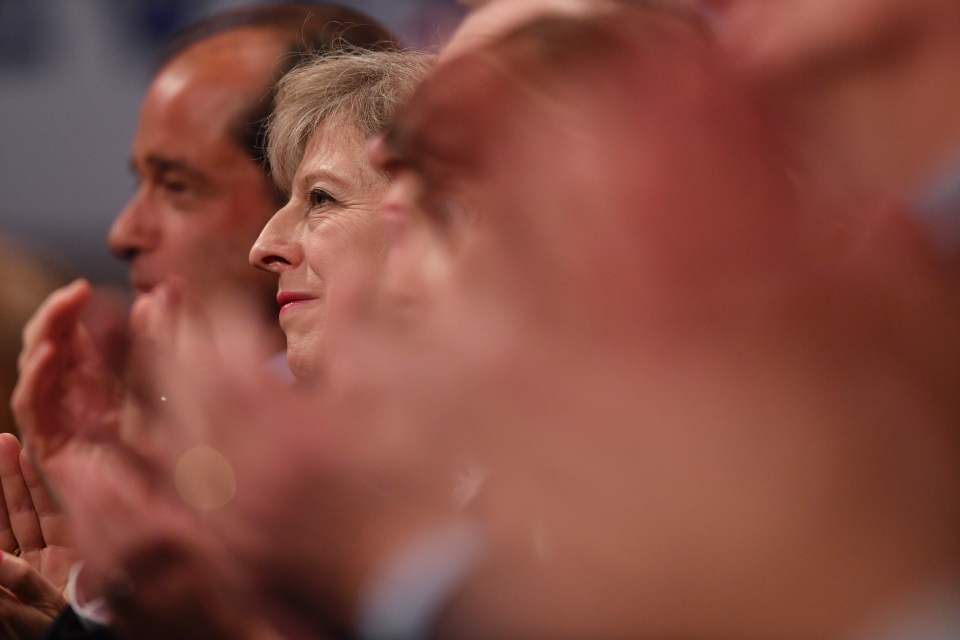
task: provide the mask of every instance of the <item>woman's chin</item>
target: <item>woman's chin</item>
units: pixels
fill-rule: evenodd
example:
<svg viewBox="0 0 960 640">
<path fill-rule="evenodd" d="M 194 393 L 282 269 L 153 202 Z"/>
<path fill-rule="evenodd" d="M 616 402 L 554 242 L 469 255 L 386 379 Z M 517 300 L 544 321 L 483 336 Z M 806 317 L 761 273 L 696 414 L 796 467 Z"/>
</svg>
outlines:
<svg viewBox="0 0 960 640">
<path fill-rule="evenodd" d="M 287 348 L 287 364 L 291 373 L 299 384 L 315 384 L 320 378 L 324 368 L 319 348 L 317 344 L 304 345 L 288 337 Z"/>
</svg>

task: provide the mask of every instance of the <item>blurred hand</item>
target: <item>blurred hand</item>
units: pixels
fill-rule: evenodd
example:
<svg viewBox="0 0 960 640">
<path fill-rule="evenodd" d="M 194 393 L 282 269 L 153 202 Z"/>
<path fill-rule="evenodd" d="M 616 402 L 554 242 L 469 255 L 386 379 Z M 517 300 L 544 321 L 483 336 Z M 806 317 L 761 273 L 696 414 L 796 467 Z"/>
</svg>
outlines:
<svg viewBox="0 0 960 640">
<path fill-rule="evenodd" d="M 0 638 L 43 638 L 56 617 L 66 604 L 62 595 L 70 568 L 76 560 L 76 553 L 70 545 L 67 523 L 12 434 L 0 434 L 0 478 L 4 498 L 0 508 L 0 549 L 4 552 L 0 565 L 0 614 L 5 624 L 0 630 Z"/>
<path fill-rule="evenodd" d="M 70 539 L 67 519 L 54 502 L 32 465 L 21 450 L 16 438 L 10 434 L 0 434 L 0 476 L 3 492 L 2 518 L 0 522 L 0 549 L 9 553 L 19 550 L 19 557 L 38 574 L 38 578 L 47 582 L 53 592 L 63 592 L 70 568 L 77 558 Z M 0 582 L 0 586 L 10 586 Z"/>
<path fill-rule="evenodd" d="M 106 597 L 115 629 L 126 636 L 141 638 L 237 638 L 259 640 L 276 636 L 224 553 L 222 546 L 195 511 L 187 507 L 175 488 L 176 456 L 183 452 L 183 438 L 165 399 L 175 387 L 154 375 L 154 360 L 175 347 L 181 314 L 194 318 L 197 327 L 206 327 L 201 311 L 182 309 L 174 285 L 165 285 L 139 297 L 131 313 L 130 323 L 135 340 L 127 374 L 127 401 L 118 433 L 77 433 L 54 455 L 56 477 L 84 565 L 85 597 Z"/>
<path fill-rule="evenodd" d="M 217 548 L 230 554 L 222 564 L 244 576 L 225 581 L 229 584 L 249 583 L 258 601 L 281 607 L 316 630 L 352 625 L 357 598 L 385 557 L 420 533 L 452 516 L 455 475 L 450 455 L 425 456 L 424 446 L 443 448 L 448 445 L 441 435 L 427 442 L 375 421 L 358 429 L 359 415 L 349 422 L 336 419 L 337 411 L 320 392 L 292 388 L 264 366 L 271 356 L 268 338 L 260 341 L 253 314 L 228 303 L 204 316 L 179 317 L 172 348 L 157 354 L 155 379 L 167 398 L 154 417 L 167 442 L 167 456 L 160 465 L 168 476 L 164 486 L 145 498 L 116 498 L 116 492 L 130 493 L 138 485 L 119 473 L 75 472 L 74 490 L 90 497 L 77 499 L 78 539 L 84 552 L 105 558 L 98 566 L 125 566 L 138 601 L 142 567 L 128 558 L 149 558 L 149 553 L 127 552 L 152 532 L 169 530 L 170 521 L 184 523 L 176 536 L 177 548 Z M 177 561 L 213 559 L 213 554 L 176 553 Z M 221 575 L 213 566 L 186 570 L 183 575 Z M 180 581 L 172 562 L 148 563 L 171 567 L 164 580 Z M 215 541 L 198 542 L 200 528 L 216 535 Z M 144 582 L 159 591 L 161 581 L 155 574 Z M 354 398 L 356 405 L 379 409 L 379 405 Z M 125 524 L 100 532 L 105 522 Z M 119 509 L 130 509 L 125 517 L 114 513 Z"/>
<path fill-rule="evenodd" d="M 53 622 L 66 604 L 60 592 L 24 559 L 4 552 L 0 558 L 0 584 L 3 588 L 0 592 L 0 637 L 4 640 L 28 640 L 45 638 Z"/>
<path fill-rule="evenodd" d="M 106 356 L 98 349 L 88 329 L 80 320 L 80 316 L 89 302 L 92 291 L 88 282 L 79 280 L 51 294 L 24 328 L 23 347 L 19 360 L 20 377 L 11 402 L 15 417 L 33 459 L 41 464 L 46 471 L 52 471 L 59 453 L 78 436 L 95 437 L 118 432 L 122 397 L 122 389 L 117 375 L 108 367 Z"/>
<path fill-rule="evenodd" d="M 150 477 L 128 459 L 115 458 L 108 464 L 96 463 L 85 469 L 72 470 L 78 480 L 70 495 L 76 507 L 75 518 L 78 543 L 85 553 L 84 573 L 89 571 L 109 606 L 112 627 L 125 637 L 145 638 L 235 638 L 245 640 L 264 640 L 277 636 L 260 612 L 259 603 L 250 598 L 242 577 L 234 571 L 218 541 L 189 510 L 161 485 L 152 484 Z"/>
</svg>

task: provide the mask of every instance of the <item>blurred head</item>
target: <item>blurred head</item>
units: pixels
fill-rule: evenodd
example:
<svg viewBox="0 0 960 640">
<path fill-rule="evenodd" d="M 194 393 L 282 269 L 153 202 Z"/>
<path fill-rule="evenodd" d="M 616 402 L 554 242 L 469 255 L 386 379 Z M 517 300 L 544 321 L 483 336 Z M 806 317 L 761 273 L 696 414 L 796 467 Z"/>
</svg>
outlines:
<svg viewBox="0 0 960 640">
<path fill-rule="evenodd" d="M 655 260 L 684 261 L 661 251 L 636 251 L 638 246 L 656 245 L 651 234 L 671 232 L 700 251 L 722 251 L 712 247 L 711 232 L 727 223 L 714 212 L 726 203 L 749 202 L 757 218 L 757 238 L 771 227 L 764 208 L 789 186 L 782 161 L 747 93 L 720 64 L 707 64 L 713 46 L 699 24 L 678 14 L 652 9 L 623 9 L 622 15 L 637 17 L 638 31 L 651 42 L 629 60 L 637 69 L 626 75 L 621 92 L 613 92 L 602 80 L 625 70 L 608 60 L 624 49 L 618 33 L 594 27 L 604 18 L 548 17 L 472 54 L 438 68 L 413 99 L 395 128 L 373 152 L 376 163 L 394 176 L 384 208 L 392 239 L 386 291 L 411 306 L 448 286 L 444 296 L 476 298 L 478 286 L 442 285 L 441 278 L 480 278 L 501 267 L 503 260 L 483 260 L 472 268 L 463 265 L 477 237 L 497 227 L 487 251 L 516 252 L 497 286 L 539 280 L 531 297 L 523 296 L 516 303 L 541 308 L 549 292 L 555 302 L 567 306 L 574 281 L 583 284 L 576 296 L 607 298 L 608 288 L 588 286 L 621 255 L 632 264 L 651 260 L 650 269 L 633 270 L 631 278 L 608 284 L 650 291 L 646 279 L 660 277 Z M 725 154 L 743 155 L 744 166 L 724 167 L 716 179 L 706 180 L 701 173 L 717 171 Z M 707 226 L 689 229 L 689 222 L 673 222 L 675 209 L 704 216 Z M 644 48 L 670 50 L 657 74 Z M 568 309 L 552 325 L 574 318 L 570 312 L 595 315 L 596 307 L 587 303 L 580 311 Z M 605 260 L 580 262 L 567 257 L 596 251 Z M 559 43 L 565 37 L 588 38 L 565 51 Z M 590 228 L 589 236 L 570 232 L 579 224 Z M 646 141 L 633 147 L 623 141 L 625 136 Z M 697 175 L 699 190 L 686 188 Z M 748 189 L 754 176 L 765 178 Z M 611 254 L 609 243 L 623 252 Z M 591 72 L 597 79 L 576 77 Z"/>
<path fill-rule="evenodd" d="M 745 74 L 767 90 L 781 117 L 791 120 L 789 132 L 802 159 L 799 170 L 825 188 L 824 194 L 848 209 L 868 209 L 870 202 L 895 198 L 913 199 L 954 168 L 960 149 L 960 87 L 954 62 L 960 54 L 960 4 L 949 0 L 713 0 L 719 33 L 727 51 Z"/>
<path fill-rule="evenodd" d="M 387 175 L 370 165 L 367 152 L 368 140 L 386 127 L 400 104 L 406 100 L 429 69 L 430 57 L 422 54 L 395 52 L 361 52 L 321 57 L 290 72 L 279 84 L 275 110 L 270 123 L 268 154 L 276 183 L 290 199 L 268 222 L 250 252 L 250 263 L 278 277 L 277 301 L 280 305 L 280 325 L 287 338 L 288 363 L 299 380 L 315 379 L 323 367 L 323 351 L 332 317 L 349 317 L 371 291 L 382 260 L 383 237 L 378 206 L 387 185 Z"/>
<path fill-rule="evenodd" d="M 284 5 L 244 9 L 217 15 L 192 27 L 178 40 L 148 89 L 133 146 L 131 166 L 137 182 L 136 192 L 111 229 L 108 240 L 113 253 L 131 264 L 131 281 L 138 293 L 144 293 L 174 275 L 200 299 L 225 291 L 269 302 L 270 281 L 249 268 L 245 258 L 248 247 L 281 200 L 272 184 L 262 156 L 263 124 L 272 106 L 274 82 L 306 53 L 325 53 L 345 44 L 372 47 L 391 44 L 391 35 L 365 15 L 331 5 Z"/>
<path fill-rule="evenodd" d="M 390 409 L 384 420 L 434 426 L 437 434 L 457 423 L 456 438 L 480 443 L 518 523 L 534 517 L 557 542 L 557 553 L 530 570 L 542 583 L 518 591 L 542 605 L 540 624 L 556 625 L 554 635 L 589 635 L 590 625 L 611 624 L 600 636 L 705 637 L 767 637 L 789 627 L 800 637 L 831 636 L 865 611 L 940 569 L 933 557 L 955 547 L 940 527 L 957 512 L 945 493 L 923 514 L 933 543 L 912 557 L 891 552 L 922 528 L 901 525 L 916 496 L 958 485 L 947 442 L 956 442 L 956 402 L 937 372 L 952 360 L 922 346 L 930 358 L 907 372 L 895 354 L 942 322 L 865 288 L 846 289 L 838 273 L 813 275 L 822 249 L 817 221 L 803 214 L 766 120 L 697 24 L 657 11 L 629 10 L 607 18 L 545 20 L 444 65 L 423 85 L 374 160 L 394 176 L 383 206 L 389 244 L 381 305 L 365 331 L 342 343 L 362 383 L 375 384 Z M 901 500 L 885 502 L 890 475 L 916 480 Z M 913 438 L 920 423 L 939 445 L 929 447 Z"/>
<path fill-rule="evenodd" d="M 716 8 L 730 46 L 742 56 L 745 63 L 765 73 L 815 72 L 831 78 L 836 71 L 846 72 L 852 67 L 889 63 L 901 49 L 915 46 L 919 39 L 934 36 L 955 38 L 960 28 L 960 8 L 950 0 L 844 0 L 839 2 L 830 0 L 704 0 Z"/>
<path fill-rule="evenodd" d="M 618 0 L 466 0 L 462 2 L 470 8 L 470 12 L 461 24 L 444 48 L 441 55 L 441 59 L 449 59 L 481 45 L 493 41 L 519 26 L 536 18 L 551 15 L 586 16 L 616 6 Z"/>
</svg>

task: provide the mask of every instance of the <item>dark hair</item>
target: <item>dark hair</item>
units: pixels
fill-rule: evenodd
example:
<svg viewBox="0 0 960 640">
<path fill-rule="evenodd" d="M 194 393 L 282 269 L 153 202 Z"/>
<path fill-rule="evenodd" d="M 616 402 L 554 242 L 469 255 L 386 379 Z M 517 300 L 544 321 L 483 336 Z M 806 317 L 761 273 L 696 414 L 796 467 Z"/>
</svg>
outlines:
<svg viewBox="0 0 960 640">
<path fill-rule="evenodd" d="M 247 28 L 259 28 L 275 32 L 279 40 L 287 46 L 287 52 L 278 61 L 274 79 L 259 100 L 249 106 L 234 127 L 236 141 L 269 176 L 270 172 L 266 157 L 266 125 L 274 104 L 276 83 L 283 75 L 306 59 L 344 49 L 397 50 L 400 46 L 396 37 L 374 19 L 356 10 L 329 3 L 282 3 L 264 6 L 245 7 L 214 14 L 189 26 L 174 38 L 161 59 L 160 68 L 197 43 L 227 32 Z"/>
</svg>

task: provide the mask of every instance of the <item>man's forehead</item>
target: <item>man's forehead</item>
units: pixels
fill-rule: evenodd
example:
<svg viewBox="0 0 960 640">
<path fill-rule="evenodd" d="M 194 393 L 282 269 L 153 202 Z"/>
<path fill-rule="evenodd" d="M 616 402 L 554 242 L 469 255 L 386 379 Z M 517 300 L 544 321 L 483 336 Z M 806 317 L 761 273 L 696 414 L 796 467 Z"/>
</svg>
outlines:
<svg viewBox="0 0 960 640">
<path fill-rule="evenodd" d="M 264 84 L 273 78 L 287 49 L 286 41 L 281 33 L 275 29 L 262 27 L 246 27 L 220 33 L 192 44 L 168 61 L 161 71 L 180 67 L 188 69 L 200 78 L 219 78 L 223 81 L 236 83 L 251 82 Z"/>
<path fill-rule="evenodd" d="M 150 93 L 166 99 L 181 97 L 187 92 L 225 93 L 244 98 L 255 98 L 265 95 L 274 79 L 285 50 L 283 43 L 276 33 L 263 29 L 242 29 L 221 34 L 196 43 L 175 57 L 160 70 L 151 86 Z"/>
<path fill-rule="evenodd" d="M 142 109 L 138 142 L 151 145 L 161 140 L 177 141 L 189 138 L 192 143 L 206 144 L 233 139 L 238 119 L 266 97 L 284 49 L 283 43 L 275 34 L 263 29 L 240 29 L 215 36 L 194 44 L 163 67 L 150 86 Z"/>
</svg>

